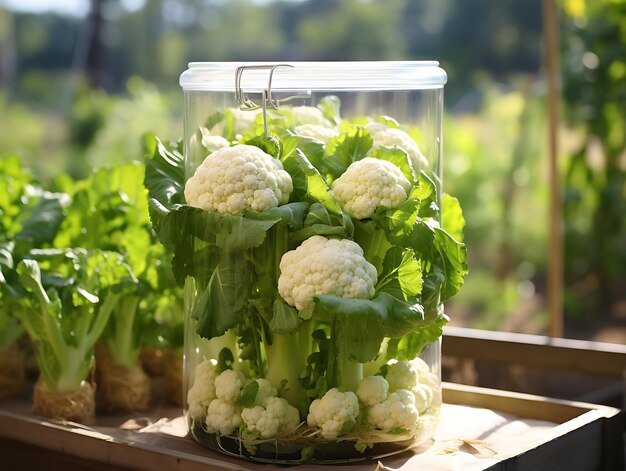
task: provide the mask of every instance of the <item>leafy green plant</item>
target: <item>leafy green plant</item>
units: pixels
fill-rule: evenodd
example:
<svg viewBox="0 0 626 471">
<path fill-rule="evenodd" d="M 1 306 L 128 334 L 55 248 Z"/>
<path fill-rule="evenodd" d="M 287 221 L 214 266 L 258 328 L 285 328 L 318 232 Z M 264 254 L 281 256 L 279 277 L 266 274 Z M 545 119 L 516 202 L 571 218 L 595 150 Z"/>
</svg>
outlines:
<svg viewBox="0 0 626 471">
<path fill-rule="evenodd" d="M 64 216 L 64 208 L 70 199 L 64 193 L 50 193 L 41 189 L 36 181 L 22 165 L 18 157 L 8 157 L 0 161 L 0 363 L 4 366 L 0 368 L 1 398 L 20 391 L 24 380 L 24 360 L 22 351 L 17 347 L 17 341 L 23 336 L 24 330 L 18 318 L 25 308 L 22 299 L 26 293 L 19 281 L 15 266 L 33 249 L 48 246 L 56 234 Z"/>
<path fill-rule="evenodd" d="M 102 354 L 100 360 L 101 386 L 108 408 L 135 410 L 147 407 L 150 395 L 150 385 L 148 379 L 139 366 L 139 357 L 142 349 L 149 341 L 147 334 L 155 322 L 153 309 L 164 293 L 158 291 L 160 273 L 168 266 L 163 249 L 154 242 L 148 217 L 147 196 L 141 184 L 144 174 L 144 166 L 129 164 L 98 170 L 88 178 L 74 184 L 71 203 L 67 209 L 67 215 L 54 242 L 57 247 L 70 247 L 79 246 L 88 250 L 105 250 L 120 253 L 139 282 L 122 293 L 113 308 L 108 322 L 100 338 L 106 349 L 99 350 Z M 120 376 L 126 375 L 126 381 L 119 381 Z M 128 394 L 122 392 L 127 388 Z"/>
<path fill-rule="evenodd" d="M 362 125 L 341 126 L 344 131 L 324 146 L 322 142 L 297 134 L 282 117 L 290 115 L 288 110 L 269 118 L 269 138 L 264 137 L 262 123 L 257 119 L 248 132 L 242 133 L 238 143 L 257 146 L 277 158 L 291 177 L 293 188 L 288 203 L 261 212 L 249 210 L 236 214 L 205 210 L 187 204 L 185 197 L 185 168 L 181 143 L 165 143 L 156 138 L 147 142 L 146 153 L 149 157 L 144 185 L 148 188 L 151 222 L 162 244 L 174 254 L 172 265 L 178 284 L 184 284 L 190 312 L 198 335 L 213 345 L 207 357 L 217 360 L 227 348 L 234 360 L 229 367 L 267 380 L 305 416 L 310 401 L 320 399 L 332 387 L 354 390 L 363 376 L 363 364 L 384 356 L 383 364 L 389 359 L 413 359 L 425 345 L 439 338 L 446 320 L 441 303 L 457 293 L 467 272 L 465 247 L 461 240 L 464 223 L 457 200 L 440 194 L 428 173 L 416 171 L 406 152 L 399 148 L 377 148 L 376 157 L 394 163 L 410 180 L 412 189 L 406 200 L 395 208 L 379 207 L 369 219 L 357 220 L 347 215 L 329 186 L 353 163 L 366 157 L 374 145 L 371 137 Z M 376 267 L 378 279 L 372 299 L 356 299 L 326 294 L 314 295 L 311 306 L 297 310 L 282 299 L 279 290 L 280 264 L 286 253 L 317 236 L 354 240 L 362 249 L 366 259 Z M 319 106 L 329 122 L 337 122 L 337 106 L 324 106 Z M 441 218 L 440 200 L 448 216 Z"/>
<path fill-rule="evenodd" d="M 85 422 L 93 421 L 94 407 L 93 391 L 86 381 L 93 365 L 93 347 L 106 327 L 110 316 L 126 290 L 133 290 L 137 281 L 121 256 L 115 252 L 89 251 L 82 249 L 42 249 L 33 251 L 17 265 L 20 282 L 28 294 L 22 299 L 26 309 L 18 311 L 18 315 L 35 347 L 36 358 L 40 371 L 40 381 L 37 386 L 34 398 L 34 412 L 50 417 L 58 417 Z M 72 405 L 71 410 L 67 409 L 68 404 Z"/>
<path fill-rule="evenodd" d="M 624 301 L 624 267 L 626 263 L 626 224 L 623 216 L 626 211 L 626 170 L 624 162 L 626 111 L 623 104 L 626 99 L 624 83 L 626 72 L 624 35 L 626 28 L 623 18 L 626 13 L 626 3 L 611 1 L 588 1 L 574 2 L 564 1 L 564 41 L 561 49 L 563 69 L 563 93 L 566 122 L 578 136 L 569 146 L 569 152 L 564 171 L 565 262 L 567 290 L 566 297 L 566 311 L 575 318 L 580 318 L 587 313 L 606 316 L 619 310 L 619 304 Z"/>
</svg>

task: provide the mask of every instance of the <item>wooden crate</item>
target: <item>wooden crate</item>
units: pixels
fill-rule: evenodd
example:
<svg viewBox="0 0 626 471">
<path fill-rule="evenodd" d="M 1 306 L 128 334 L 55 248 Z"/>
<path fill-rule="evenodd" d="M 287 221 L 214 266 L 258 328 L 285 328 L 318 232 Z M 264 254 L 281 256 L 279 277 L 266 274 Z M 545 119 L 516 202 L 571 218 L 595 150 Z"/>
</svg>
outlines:
<svg viewBox="0 0 626 471">
<path fill-rule="evenodd" d="M 444 378 L 458 383 L 537 394 L 584 402 L 600 403 L 624 408 L 626 404 L 626 345 L 556 338 L 544 336 L 480 330 L 447 326 L 444 330 L 443 347 Z"/>
<path fill-rule="evenodd" d="M 136 432 L 119 432 L 114 435 L 104 433 L 83 430 L 78 427 L 68 427 L 39 419 L 28 414 L 28 405 L 23 401 L 18 404 L 9 402 L 0 407 L 0 436 L 1 470 L 108 470 L 212 470 L 251 470 L 284 469 L 277 466 L 253 464 L 204 449 L 186 437 L 157 436 L 152 444 L 138 440 Z M 518 454 L 480 468 L 495 471 L 620 471 L 624 469 L 624 451 L 621 410 L 615 408 L 447 383 L 443 386 L 445 403 L 492 409 L 524 418 L 547 420 L 556 424 L 539 444 Z M 338 466 L 297 466 L 290 469 L 323 469 L 336 468 L 346 471 L 386 469 L 379 468 L 377 462 L 367 462 Z M 391 469 L 415 469 L 415 462 L 403 461 L 407 464 L 399 467 L 397 457 L 380 460 Z M 178 412 L 174 408 L 149 411 L 154 416 L 175 416 Z M 114 424 L 122 418 L 111 418 L 99 423 Z"/>
<path fill-rule="evenodd" d="M 592 471 L 620 471 L 625 469 L 624 456 L 623 414 L 620 409 L 599 405 L 563 400 L 558 400 L 539 396 L 449 383 L 445 383 L 444 394 L 444 402 L 487 408 L 531 419 L 547 420 L 558 424 L 542 444 L 524 453 L 497 464 L 487 469 L 495 471 Z"/>
</svg>

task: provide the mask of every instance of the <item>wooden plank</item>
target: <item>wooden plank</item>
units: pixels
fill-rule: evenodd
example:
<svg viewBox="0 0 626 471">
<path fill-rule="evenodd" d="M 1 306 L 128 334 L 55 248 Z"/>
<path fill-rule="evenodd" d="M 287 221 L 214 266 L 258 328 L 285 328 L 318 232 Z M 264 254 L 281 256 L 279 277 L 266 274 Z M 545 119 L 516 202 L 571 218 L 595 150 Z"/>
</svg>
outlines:
<svg viewBox="0 0 626 471">
<path fill-rule="evenodd" d="M 445 327 L 442 345 L 442 352 L 444 356 L 478 360 L 500 364 L 527 366 L 543 370 L 564 371 L 622 379 L 626 368 L 626 346 L 624 345 L 556 338 L 524 334 L 496 332 L 455 327 Z"/>
<path fill-rule="evenodd" d="M 619 410 L 611 407 L 549 398 L 542 396 L 470 386 L 443 382 L 443 401 L 447 403 L 467 405 L 477 407 L 484 407 L 530 419 L 546 420 L 560 424 L 574 420 L 589 412 L 594 412 L 592 418 L 605 417 L 612 417 L 618 414 Z"/>
<path fill-rule="evenodd" d="M 237 460 L 221 457 L 217 458 L 199 445 L 185 438 L 189 451 L 180 451 L 172 452 L 159 444 L 149 445 L 137 442 L 125 443 L 104 435 L 84 434 L 78 429 L 73 430 L 69 428 L 48 423 L 42 423 L 35 418 L 26 418 L 0 411 L 1 436 L 24 443 L 69 455 L 91 462 L 95 462 L 110 466 L 104 469 L 114 470 L 119 468 L 136 471 L 152 471 L 156 469 L 160 471 L 180 470 L 191 471 L 205 471 L 209 469 L 232 471 L 240 471 L 246 469 L 239 465 Z M 173 439 L 168 436 L 165 441 Z"/>
<path fill-rule="evenodd" d="M 267 469 L 267 465 L 255 464 L 217 454 L 186 438 L 155 434 L 147 441 L 139 442 L 135 433 L 121 431 L 116 427 L 102 427 L 95 431 L 47 422 L 32 416 L 17 413 L 5 409 L 0 411 L 0 438 L 0 453 L 6 449 L 8 454 L 18 453 L 17 464 L 23 459 L 24 469 L 46 468 L 50 471 L 80 469 L 92 471 L 118 471 L 122 469 L 145 471 L 157 469 L 161 471 L 199 471 L 209 469 L 237 471 Z M 623 468 L 623 448 L 620 410 L 614 408 L 483 388 L 444 383 L 444 400 L 448 403 L 481 407 L 516 415 L 522 418 L 534 418 L 558 423 L 540 445 L 515 457 L 504 459 L 497 466 L 490 468 L 494 471 L 526 471 L 544 469 L 559 471 L 615 471 Z M 19 449 L 10 449 L 14 441 L 23 444 Z"/>
<path fill-rule="evenodd" d="M 535 471 L 539 470 L 562 471 L 618 471 L 619 467 L 603 467 L 601 435 L 602 424 L 596 420 L 572 431 L 566 435 L 546 442 L 527 452 L 511 458 L 503 465 L 490 467 L 488 471 Z"/>
<path fill-rule="evenodd" d="M 33 445 L 12 440 L 0 439 L 0 456 L 2 456 L 2 469 L 13 471 L 31 471 L 36 470 L 55 471 L 69 471 L 73 470 L 90 471 L 124 471 L 126 468 L 121 468 L 110 465 L 82 459 L 72 455 L 58 451 L 49 450 Z"/>
</svg>

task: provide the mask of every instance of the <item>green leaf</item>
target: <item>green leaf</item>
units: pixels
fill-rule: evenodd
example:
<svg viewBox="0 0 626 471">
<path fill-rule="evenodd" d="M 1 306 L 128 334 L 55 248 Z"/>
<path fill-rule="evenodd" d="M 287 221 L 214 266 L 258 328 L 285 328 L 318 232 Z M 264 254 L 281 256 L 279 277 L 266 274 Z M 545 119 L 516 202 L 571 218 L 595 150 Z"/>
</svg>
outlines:
<svg viewBox="0 0 626 471">
<path fill-rule="evenodd" d="M 299 194 L 304 199 L 322 204 L 330 212 L 338 215 L 342 213 L 341 206 L 334 196 L 327 183 L 316 168 L 310 162 L 301 150 L 297 149 L 295 153 L 283 162 L 286 170 L 291 174 L 294 185 L 294 193 Z"/>
<path fill-rule="evenodd" d="M 266 153 L 279 160 L 281 153 L 281 147 L 280 143 L 276 137 L 270 136 L 266 137 L 263 135 L 259 136 L 255 136 L 251 138 L 243 140 L 239 143 L 258 147 Z"/>
<path fill-rule="evenodd" d="M 299 382 L 306 392 L 308 397 L 313 400 L 322 397 L 329 388 L 325 375 L 330 361 L 330 341 L 327 337 L 324 329 L 317 329 L 312 332 L 311 336 L 316 346 L 307 358 L 307 365 L 304 372 L 300 375 Z"/>
<path fill-rule="evenodd" d="M 345 131 L 328 141 L 324 157 L 320 171 L 328 174 L 332 180 L 336 179 L 343 174 L 350 164 L 366 157 L 372 147 L 373 143 L 371 136 L 362 126 L 352 126 Z"/>
<path fill-rule="evenodd" d="M 176 280 L 181 286 L 187 276 L 195 276 L 204 269 L 197 259 L 196 246 L 207 248 L 208 252 L 222 251 L 232 253 L 258 247 L 263 243 L 270 228 L 283 219 L 297 226 L 299 218 L 303 217 L 305 204 L 286 205 L 266 213 L 248 213 L 246 217 L 210 212 L 186 205 L 174 205 L 170 210 L 156 200 L 151 198 L 150 203 L 151 218 L 158 238 L 167 249 L 174 254 L 172 266 Z M 214 257 L 209 253 L 208 258 Z"/>
<path fill-rule="evenodd" d="M 228 347 L 224 347 L 219 351 L 217 364 L 217 368 L 220 373 L 230 369 L 232 369 L 232 365 L 236 362 L 235 361 L 232 351 Z"/>
<path fill-rule="evenodd" d="M 332 214 L 320 203 L 313 203 L 310 207 L 305 219 L 303 227 L 299 230 L 291 234 L 292 240 L 297 241 L 306 240 L 314 235 L 335 236 L 346 238 L 350 238 L 353 233 L 353 228 L 351 219 Z"/>
<path fill-rule="evenodd" d="M 145 136 L 144 150 L 147 162 L 145 172 L 144 184 L 148 192 L 149 198 L 157 200 L 163 205 L 184 204 L 185 166 L 185 161 L 182 153 L 180 141 L 176 146 L 166 146 L 158 137 L 150 136 Z"/>
<path fill-rule="evenodd" d="M 213 113 L 206 119 L 205 123 L 205 127 L 210 130 L 217 124 L 223 121 L 224 119 L 224 113 L 220 111 L 218 111 Z"/>
<path fill-rule="evenodd" d="M 396 338 L 407 334 L 411 332 L 415 329 L 426 325 L 430 322 L 425 319 L 424 308 L 419 304 L 415 302 L 405 301 L 387 292 L 381 292 L 372 300 L 378 307 L 381 312 L 384 312 L 382 332 L 385 337 Z"/>
<path fill-rule="evenodd" d="M 256 381 L 250 381 L 242 390 L 240 396 L 236 399 L 236 404 L 244 408 L 253 408 L 256 404 L 256 396 L 259 390 L 259 383 Z"/>
<path fill-rule="evenodd" d="M 452 237 L 459 242 L 463 242 L 463 229 L 465 225 L 465 220 L 458 199 L 448 194 L 444 194 L 442 204 L 442 229 L 446 231 Z"/>
<path fill-rule="evenodd" d="M 385 292 L 403 300 L 412 299 L 421 293 L 422 285 L 422 271 L 420 262 L 415 258 L 414 253 L 411 249 L 403 249 L 400 247 L 392 247 L 386 252 L 383 264 L 383 271 L 379 277 L 376 287 L 377 292 Z"/>
<path fill-rule="evenodd" d="M 344 435 L 351 431 L 353 429 L 355 425 L 355 421 L 353 420 L 347 420 L 343 422 L 341 427 L 338 433 L 339 436 Z"/>
<path fill-rule="evenodd" d="M 323 158 L 325 145 L 321 142 L 308 136 L 294 135 L 291 130 L 281 129 L 276 131 L 281 142 L 283 151 L 281 155 L 281 160 L 283 161 L 295 155 L 297 149 L 303 152 L 307 158 L 315 167 L 319 167 Z"/>
<path fill-rule="evenodd" d="M 21 260 L 17 268 L 21 283 L 28 292 L 26 298 L 29 308 L 18 311 L 20 319 L 33 343 L 37 345 L 36 356 L 38 364 L 48 387 L 55 390 L 77 389 L 81 381 L 85 379 L 92 365 L 92 349 L 97 340 L 101 337 L 122 290 L 131 289 L 137 282 L 120 254 L 112 252 L 88 251 L 81 249 L 51 250 L 31 250 L 30 259 Z M 47 285 L 47 280 L 60 280 L 53 285 Z"/>
<path fill-rule="evenodd" d="M 282 299 L 278 298 L 273 302 L 273 316 L 269 324 L 271 331 L 278 334 L 287 335 L 293 334 L 300 328 L 301 320 L 298 315 L 298 311 L 293 307 L 285 303 Z"/>
<path fill-rule="evenodd" d="M 39 247 L 52 241 L 57 233 L 65 216 L 64 211 L 64 207 L 69 203 L 69 198 L 64 194 L 42 192 L 41 198 L 29 211 L 28 217 L 22 221 L 21 229 L 15 236 L 16 241 L 28 241 L 30 247 Z"/>
<path fill-rule="evenodd" d="M 438 340 L 443 335 L 443 328 L 449 321 L 448 317 L 442 314 L 423 327 L 417 329 L 398 339 L 391 339 L 388 344 L 387 358 L 410 361 L 416 358 L 420 353 L 424 347 L 433 342 Z"/>
<path fill-rule="evenodd" d="M 144 168 L 138 165 L 128 164 L 109 169 L 105 168 L 99 170 L 85 180 L 76 183 L 72 202 L 66 209 L 66 216 L 54 241 L 55 247 L 82 247 L 88 250 L 98 249 L 117 252 L 123 254 L 136 275 L 142 277 L 146 282 L 157 277 L 150 260 L 163 250 L 154 244 L 150 224 L 146 190 L 139 183 L 144 177 Z"/>
<path fill-rule="evenodd" d="M 464 277 L 468 272 L 467 257 L 465 245 L 455 240 L 445 231 L 439 228 L 435 228 L 434 248 L 438 253 L 440 262 L 440 266 L 445 277 L 445 282 L 441 294 L 441 302 L 444 302 L 456 294 L 460 289 L 464 281 Z"/>
<path fill-rule="evenodd" d="M 273 208 L 265 212 L 256 212 L 250 211 L 246 212 L 245 217 L 254 220 L 275 222 L 282 221 L 286 223 L 291 230 L 297 230 L 303 227 L 305 218 L 309 209 L 309 204 L 305 202 L 293 202 Z"/>
<path fill-rule="evenodd" d="M 399 247 L 415 248 L 412 244 L 412 234 L 414 226 L 417 221 L 420 201 L 416 198 L 410 197 L 394 209 L 377 209 L 372 218 L 376 225 L 382 229 L 388 242 Z"/>
<path fill-rule="evenodd" d="M 50 245 L 57 233 L 64 216 L 64 209 L 69 203 L 69 196 L 65 193 L 53 193 L 44 191 L 39 187 L 37 182 L 23 166 L 19 158 L 10 156 L 0 159 L 0 243 L 11 243 L 11 253 L 16 263 L 31 249 Z"/>
<path fill-rule="evenodd" d="M 389 116 L 383 115 L 378 118 L 377 122 L 384 124 L 388 127 L 391 128 L 397 129 L 401 128 L 397 120 Z"/>
<path fill-rule="evenodd" d="M 196 331 L 201 337 L 209 339 L 223 335 L 227 330 L 238 325 L 244 316 L 250 294 L 250 289 L 252 285 L 252 272 L 250 264 L 242 254 L 229 256 L 226 260 L 222 260 L 214 270 L 208 283 L 193 308 L 192 317 L 197 320 Z"/>
<path fill-rule="evenodd" d="M 327 119 L 335 125 L 339 125 L 341 121 L 340 111 L 341 103 L 340 99 L 336 96 L 332 95 L 328 95 L 321 99 L 317 106 L 323 113 L 325 118 Z"/>
<path fill-rule="evenodd" d="M 231 142 L 236 139 L 235 125 L 236 119 L 234 113 L 230 110 L 227 109 L 221 112 L 223 116 L 221 120 L 216 122 L 211 128 L 206 127 L 212 132 L 214 127 L 218 127 L 219 129 L 218 135 L 219 134 L 226 139 Z M 213 119 L 217 119 L 216 115 Z"/>
<path fill-rule="evenodd" d="M 390 147 L 380 146 L 370 152 L 369 156 L 378 159 L 387 161 L 398 167 L 409 182 L 414 183 L 415 178 L 411 161 L 407 153 L 401 148 L 396 146 Z"/>
<path fill-rule="evenodd" d="M 430 217 L 437 219 L 439 218 L 438 195 L 434 181 L 425 173 L 421 172 L 418 181 L 418 185 L 414 188 L 408 198 L 417 199 L 419 202 L 419 216 L 423 218 Z"/>
</svg>

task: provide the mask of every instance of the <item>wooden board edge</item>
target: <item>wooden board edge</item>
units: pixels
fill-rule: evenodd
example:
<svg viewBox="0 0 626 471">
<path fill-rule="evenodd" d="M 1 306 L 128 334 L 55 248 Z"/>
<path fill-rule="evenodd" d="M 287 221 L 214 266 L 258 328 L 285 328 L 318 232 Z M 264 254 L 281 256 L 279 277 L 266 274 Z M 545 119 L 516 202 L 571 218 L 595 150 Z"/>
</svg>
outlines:
<svg viewBox="0 0 626 471">
<path fill-rule="evenodd" d="M 4 438 L 67 454 L 90 461 L 140 471 L 152 471 L 156 469 L 184 469 L 188 471 L 199 471 L 208 469 L 223 470 L 244 470 L 241 466 L 219 459 L 191 453 L 186 451 L 167 449 L 159 446 L 136 442 L 126 442 L 111 437 L 107 439 L 101 434 L 92 435 L 83 433 L 78 429 L 72 429 L 52 423 L 44 422 L 31 417 L 26 420 L 21 416 L 0 411 L 0 439 Z"/>
<path fill-rule="evenodd" d="M 573 420 L 589 411 L 596 411 L 597 416 L 609 418 L 620 414 L 620 409 L 608 406 L 551 398 L 543 396 L 494 389 L 443 382 L 443 399 L 446 403 L 488 408 L 515 415 L 524 418 L 550 421 L 560 424 Z"/>
</svg>

